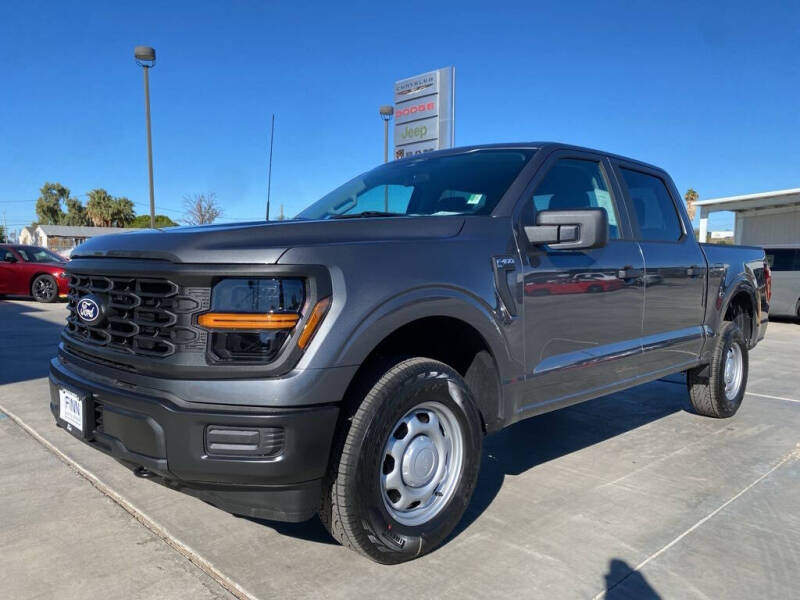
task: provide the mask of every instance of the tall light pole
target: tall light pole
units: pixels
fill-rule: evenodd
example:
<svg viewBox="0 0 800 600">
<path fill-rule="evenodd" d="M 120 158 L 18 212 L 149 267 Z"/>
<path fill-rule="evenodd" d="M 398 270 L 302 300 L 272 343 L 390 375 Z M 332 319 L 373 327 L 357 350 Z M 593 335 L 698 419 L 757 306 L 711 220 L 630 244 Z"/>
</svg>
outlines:
<svg viewBox="0 0 800 600">
<path fill-rule="evenodd" d="M 381 117 L 384 122 L 384 163 L 388 162 L 388 130 L 389 122 L 393 116 L 394 110 L 393 106 L 389 105 L 384 105 L 379 108 L 379 113 Z"/>
<path fill-rule="evenodd" d="M 149 179 L 150 213 L 150 224 L 151 228 L 155 228 L 155 215 L 154 196 L 153 173 L 151 129 L 150 105 L 149 90 L 149 69 L 155 66 L 156 58 L 156 54 L 154 48 L 145 46 L 136 46 L 134 50 L 134 54 L 137 64 L 143 68 L 144 74 L 145 107 L 146 115 L 146 127 Z"/>
<path fill-rule="evenodd" d="M 384 123 L 384 163 L 388 163 L 388 136 L 389 122 L 393 116 L 394 110 L 393 106 L 389 105 L 384 105 L 379 108 L 379 113 Z M 388 186 L 384 186 L 384 212 L 388 212 Z"/>
</svg>

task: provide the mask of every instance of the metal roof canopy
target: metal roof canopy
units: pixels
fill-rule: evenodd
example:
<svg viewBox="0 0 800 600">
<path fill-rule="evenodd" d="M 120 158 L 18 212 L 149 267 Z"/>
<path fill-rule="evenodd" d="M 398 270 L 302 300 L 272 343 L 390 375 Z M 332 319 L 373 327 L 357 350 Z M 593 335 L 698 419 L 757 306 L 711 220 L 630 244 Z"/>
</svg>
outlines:
<svg viewBox="0 0 800 600">
<path fill-rule="evenodd" d="M 759 193 L 717 198 L 699 201 L 694 204 L 700 209 L 700 218 L 699 237 L 701 241 L 707 240 L 708 216 L 711 212 L 728 211 L 739 213 L 746 211 L 755 211 L 765 209 L 773 209 L 783 207 L 800 206 L 800 188 L 788 189 Z M 736 234 L 738 243 L 739 232 L 737 227 Z M 737 226 L 739 218 L 737 215 Z"/>
</svg>

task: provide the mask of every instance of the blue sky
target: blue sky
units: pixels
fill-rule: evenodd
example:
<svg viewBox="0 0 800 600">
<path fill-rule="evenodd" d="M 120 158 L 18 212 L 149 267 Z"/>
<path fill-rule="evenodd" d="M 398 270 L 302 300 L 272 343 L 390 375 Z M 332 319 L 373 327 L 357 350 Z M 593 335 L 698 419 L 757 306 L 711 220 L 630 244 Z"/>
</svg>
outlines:
<svg viewBox="0 0 800 600">
<path fill-rule="evenodd" d="M 800 186 L 800 3 L 781 2 L 606 2 L 247 2 L 5 2 L 0 9 L 0 52 L 4 66 L 0 120 L 0 206 L 11 229 L 32 222 L 38 189 L 44 181 L 59 181 L 80 195 L 97 186 L 134 201 L 138 212 L 146 213 L 148 201 L 142 75 L 132 58 L 133 45 L 146 44 L 157 48 L 158 62 L 150 77 L 157 210 L 178 219 L 184 194 L 215 191 L 228 220 L 260 218 L 264 212 L 269 121 L 277 113 L 272 198 L 275 215 L 281 202 L 290 216 L 338 184 L 382 161 L 382 127 L 376 107 L 391 100 L 394 80 L 447 65 L 457 67 L 456 145 L 509 141 L 556 140 L 605 149 L 658 164 L 671 172 L 681 193 L 692 186 L 705 198 Z M 731 218 L 712 215 L 711 229 L 731 228 Z"/>
</svg>

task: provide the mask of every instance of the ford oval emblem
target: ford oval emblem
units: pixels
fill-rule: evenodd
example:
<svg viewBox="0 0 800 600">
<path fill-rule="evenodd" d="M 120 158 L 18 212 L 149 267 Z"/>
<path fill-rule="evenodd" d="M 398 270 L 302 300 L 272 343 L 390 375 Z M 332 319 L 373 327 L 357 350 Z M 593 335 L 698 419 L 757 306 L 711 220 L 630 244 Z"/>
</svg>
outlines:
<svg viewBox="0 0 800 600">
<path fill-rule="evenodd" d="M 98 323 L 102 316 L 101 308 L 97 301 L 89 297 L 85 297 L 78 302 L 77 307 L 77 314 L 82 321 L 88 325 L 94 325 Z"/>
</svg>

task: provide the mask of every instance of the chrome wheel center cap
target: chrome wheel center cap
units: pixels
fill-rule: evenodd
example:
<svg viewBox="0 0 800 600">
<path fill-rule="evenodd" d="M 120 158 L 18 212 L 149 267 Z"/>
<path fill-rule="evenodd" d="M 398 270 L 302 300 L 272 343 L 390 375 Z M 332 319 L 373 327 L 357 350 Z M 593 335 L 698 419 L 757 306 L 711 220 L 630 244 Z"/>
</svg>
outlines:
<svg viewBox="0 0 800 600">
<path fill-rule="evenodd" d="M 427 485 L 431 480 L 438 467 L 438 455 L 435 447 L 430 438 L 425 435 L 420 435 L 413 439 L 409 444 L 403 456 L 402 465 L 402 476 L 405 483 L 412 487 L 418 488 Z"/>
</svg>

